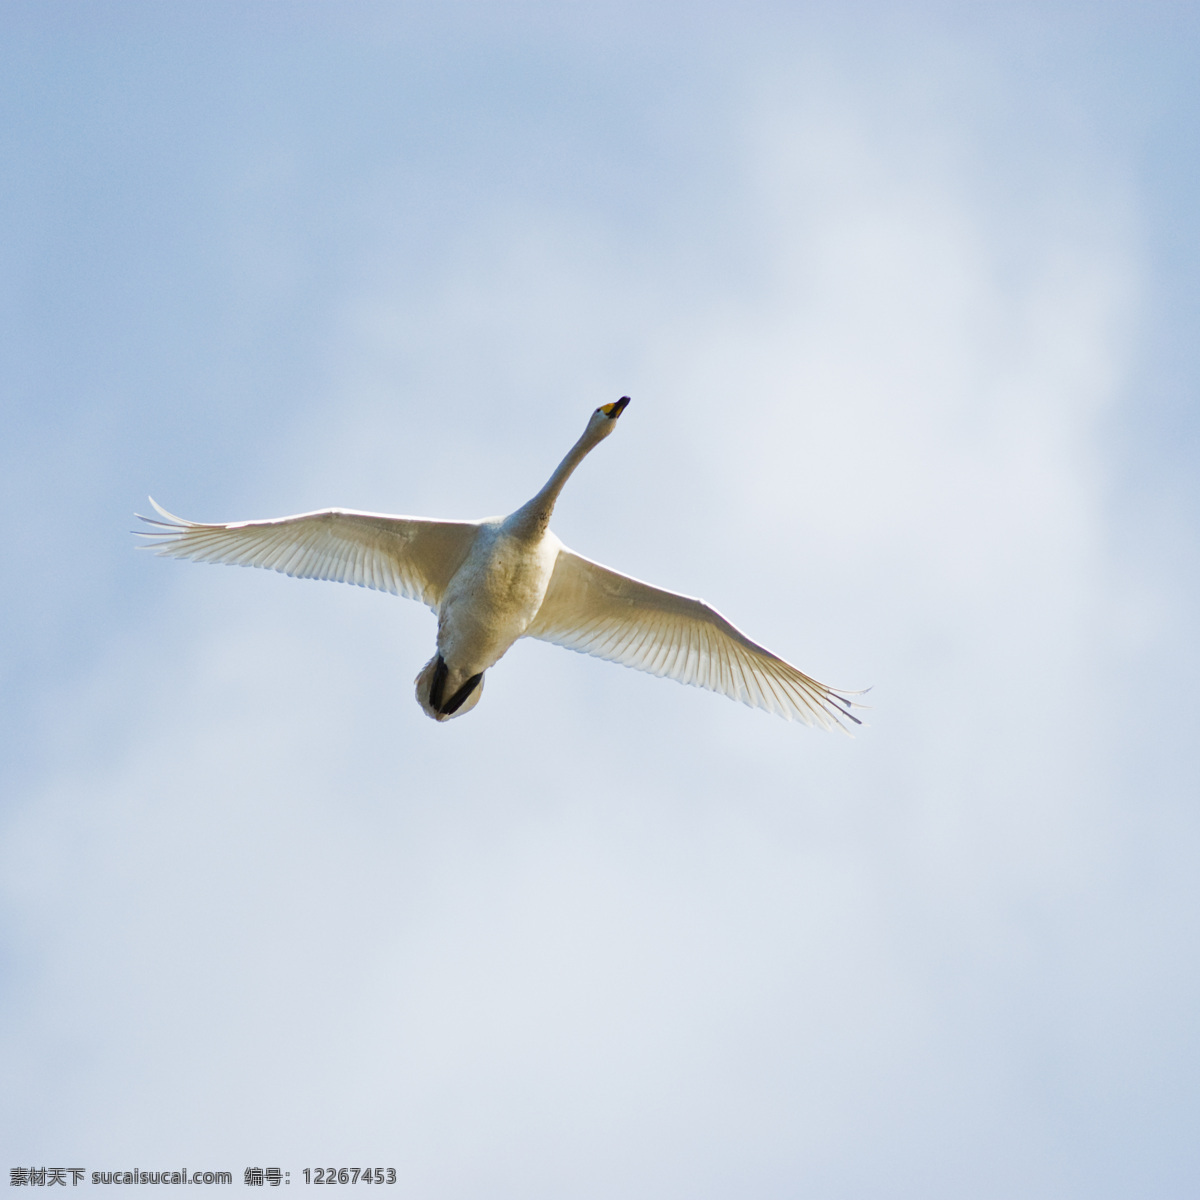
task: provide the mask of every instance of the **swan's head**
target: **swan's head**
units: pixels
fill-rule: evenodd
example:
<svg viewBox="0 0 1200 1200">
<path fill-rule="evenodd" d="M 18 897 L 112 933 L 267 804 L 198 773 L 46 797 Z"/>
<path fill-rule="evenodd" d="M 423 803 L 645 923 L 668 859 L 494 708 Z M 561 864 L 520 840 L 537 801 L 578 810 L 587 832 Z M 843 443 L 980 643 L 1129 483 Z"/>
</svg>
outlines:
<svg viewBox="0 0 1200 1200">
<path fill-rule="evenodd" d="M 601 406 L 595 410 L 590 419 L 587 432 L 592 435 L 598 440 L 611 434 L 615 428 L 617 420 L 621 414 L 630 402 L 630 397 L 624 395 L 618 401 Z"/>
</svg>

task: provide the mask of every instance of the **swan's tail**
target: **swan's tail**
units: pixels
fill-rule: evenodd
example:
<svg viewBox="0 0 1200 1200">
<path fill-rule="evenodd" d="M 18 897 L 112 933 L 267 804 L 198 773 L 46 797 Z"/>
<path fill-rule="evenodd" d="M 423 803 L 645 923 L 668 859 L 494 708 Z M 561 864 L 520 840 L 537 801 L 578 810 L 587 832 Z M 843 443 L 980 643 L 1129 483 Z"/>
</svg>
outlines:
<svg viewBox="0 0 1200 1200">
<path fill-rule="evenodd" d="M 438 652 L 424 667 L 416 679 L 416 699 L 427 716 L 438 721 L 445 721 L 465 714 L 479 702 L 483 688 L 483 672 L 464 680 L 454 691 L 446 686 L 452 675 Z"/>
</svg>

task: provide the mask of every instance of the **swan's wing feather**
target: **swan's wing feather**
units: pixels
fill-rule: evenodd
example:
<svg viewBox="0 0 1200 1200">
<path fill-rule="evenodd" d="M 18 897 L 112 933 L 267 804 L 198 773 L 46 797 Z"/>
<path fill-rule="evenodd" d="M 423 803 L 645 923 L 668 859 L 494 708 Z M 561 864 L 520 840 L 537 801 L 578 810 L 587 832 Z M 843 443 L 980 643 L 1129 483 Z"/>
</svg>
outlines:
<svg viewBox="0 0 1200 1200">
<path fill-rule="evenodd" d="M 150 498 L 161 519 L 139 518 L 152 528 L 138 532 L 158 555 L 199 561 L 268 568 L 295 577 L 346 582 L 411 598 L 437 609 L 448 582 L 465 558 L 480 526 L 473 522 L 440 521 L 330 509 L 270 520 L 217 524 L 194 523 L 170 514 Z"/>
<path fill-rule="evenodd" d="M 705 602 L 648 585 L 579 556 L 564 547 L 559 552 L 543 604 L 525 635 L 710 690 L 784 717 L 827 728 L 846 728 L 844 721 L 862 724 L 849 710 L 856 706 L 849 698 L 806 675 L 749 638 Z"/>
</svg>

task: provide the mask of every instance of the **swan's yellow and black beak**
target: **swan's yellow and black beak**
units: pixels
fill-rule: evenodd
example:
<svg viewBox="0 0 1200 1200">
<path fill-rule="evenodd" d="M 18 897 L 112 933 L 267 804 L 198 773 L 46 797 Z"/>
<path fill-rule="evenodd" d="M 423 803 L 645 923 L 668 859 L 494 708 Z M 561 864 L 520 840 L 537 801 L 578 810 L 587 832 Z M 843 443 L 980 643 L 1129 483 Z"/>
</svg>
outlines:
<svg viewBox="0 0 1200 1200">
<path fill-rule="evenodd" d="M 610 419 L 614 420 L 619 417 L 622 412 L 630 402 L 630 396 L 623 396 L 616 402 L 606 405 L 601 406 L 599 411 L 603 413 Z"/>
</svg>

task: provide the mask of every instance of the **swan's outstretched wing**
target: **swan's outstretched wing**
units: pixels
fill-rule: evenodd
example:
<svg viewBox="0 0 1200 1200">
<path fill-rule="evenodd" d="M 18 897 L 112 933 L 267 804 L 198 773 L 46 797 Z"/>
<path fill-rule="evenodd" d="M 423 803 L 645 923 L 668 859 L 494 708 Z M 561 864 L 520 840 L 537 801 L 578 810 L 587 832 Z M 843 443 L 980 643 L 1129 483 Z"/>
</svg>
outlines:
<svg viewBox="0 0 1200 1200">
<path fill-rule="evenodd" d="M 525 635 L 713 691 L 785 717 L 828 728 L 845 728 L 844 720 L 862 724 L 849 710 L 856 705 L 845 696 L 811 678 L 754 642 L 703 601 L 653 587 L 590 561 L 563 547 L 560 551 L 543 604 Z"/>
<path fill-rule="evenodd" d="M 171 515 L 151 498 L 150 502 L 163 519 L 140 518 L 153 528 L 138 532 L 159 555 L 208 562 L 268 568 L 295 577 L 347 582 L 411 598 L 436 608 L 451 577 L 464 560 L 478 531 L 477 523 L 432 520 L 331 509 L 270 520 L 217 524 L 194 523 Z"/>
</svg>

